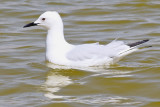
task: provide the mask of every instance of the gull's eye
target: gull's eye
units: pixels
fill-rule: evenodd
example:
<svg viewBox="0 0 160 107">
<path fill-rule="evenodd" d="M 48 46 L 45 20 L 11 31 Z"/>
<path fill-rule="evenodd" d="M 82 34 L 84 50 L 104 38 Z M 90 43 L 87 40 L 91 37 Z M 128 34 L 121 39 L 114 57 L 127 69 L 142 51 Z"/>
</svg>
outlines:
<svg viewBox="0 0 160 107">
<path fill-rule="evenodd" d="M 45 18 L 42 18 L 42 21 L 45 21 Z"/>
</svg>

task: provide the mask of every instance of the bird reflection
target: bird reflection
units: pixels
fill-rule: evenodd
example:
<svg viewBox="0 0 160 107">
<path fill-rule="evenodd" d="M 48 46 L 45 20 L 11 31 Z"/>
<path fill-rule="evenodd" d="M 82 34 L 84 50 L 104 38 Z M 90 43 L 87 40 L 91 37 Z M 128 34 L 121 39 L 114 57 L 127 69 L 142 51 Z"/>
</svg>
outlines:
<svg viewBox="0 0 160 107">
<path fill-rule="evenodd" d="M 55 70 L 51 70 L 50 72 L 49 70 L 48 76 L 47 74 L 46 80 L 43 86 L 44 90 L 46 91 L 44 95 L 45 97 L 53 99 L 54 98 L 62 98 L 65 96 L 56 95 L 55 93 L 57 92 L 64 87 L 69 85 L 73 83 L 72 79 L 69 78 L 69 76 L 66 76 L 62 74 L 64 73 L 63 70 L 57 70 L 59 71 Z"/>
<path fill-rule="evenodd" d="M 69 66 L 59 65 L 48 62 L 46 62 L 46 64 L 49 68 L 56 69 L 65 69 L 63 70 L 74 69 L 81 70 L 91 72 L 100 72 L 98 73 L 102 72 L 106 72 L 107 69 L 108 71 L 108 68 L 112 67 L 110 66 L 97 66 L 87 67 L 83 67 Z"/>
<path fill-rule="evenodd" d="M 132 76 L 130 73 L 132 71 L 125 71 L 121 72 L 121 70 L 111 69 L 91 67 L 86 69 L 82 71 L 82 68 L 81 70 L 77 70 L 69 68 L 65 66 L 61 66 L 50 63 L 47 63 L 47 66 L 53 69 L 49 71 L 47 76 L 46 79 L 45 84 L 44 82 L 43 88 L 45 92 L 44 96 L 48 98 L 54 99 L 55 98 L 69 98 L 70 96 L 57 95 L 56 93 L 65 87 L 72 84 L 76 82 L 77 83 L 83 83 L 84 81 L 86 82 L 88 78 L 92 78 L 96 76 L 103 76 L 105 78 L 125 77 Z M 75 79 L 71 78 L 72 76 L 70 75 L 77 75 L 78 73 L 78 77 Z M 79 74 L 80 72 L 85 75 L 81 76 Z"/>
</svg>

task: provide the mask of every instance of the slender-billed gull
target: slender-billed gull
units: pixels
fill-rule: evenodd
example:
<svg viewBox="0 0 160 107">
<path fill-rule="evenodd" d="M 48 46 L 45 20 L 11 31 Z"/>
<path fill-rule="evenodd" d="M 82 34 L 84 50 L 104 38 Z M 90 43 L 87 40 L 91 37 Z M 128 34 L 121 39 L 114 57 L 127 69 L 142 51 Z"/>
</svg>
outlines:
<svg viewBox="0 0 160 107">
<path fill-rule="evenodd" d="M 148 39 L 129 44 L 125 44 L 123 41 L 119 41 L 115 40 L 110 43 L 106 45 L 101 45 L 97 43 L 86 44 L 78 45 L 74 45 L 67 43 L 64 37 L 63 28 L 63 23 L 61 18 L 57 11 L 48 11 L 40 15 L 40 16 L 36 21 L 28 24 L 23 27 L 38 26 L 36 25 L 41 26 L 47 28 L 48 32 L 46 40 L 46 58 L 49 62 L 60 65 L 71 66 L 87 67 L 94 66 L 103 66 L 114 64 L 127 55 L 138 50 L 139 49 L 137 46 L 144 43 L 148 41 Z"/>
</svg>

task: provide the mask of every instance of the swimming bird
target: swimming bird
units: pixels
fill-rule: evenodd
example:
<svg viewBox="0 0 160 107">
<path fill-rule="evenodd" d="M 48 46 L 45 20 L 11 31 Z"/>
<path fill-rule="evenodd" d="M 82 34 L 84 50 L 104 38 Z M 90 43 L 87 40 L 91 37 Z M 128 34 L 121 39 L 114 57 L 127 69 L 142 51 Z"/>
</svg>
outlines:
<svg viewBox="0 0 160 107">
<path fill-rule="evenodd" d="M 116 63 L 125 56 L 134 52 L 138 50 L 139 48 L 138 46 L 150 40 L 148 39 L 142 40 L 134 43 L 126 44 L 122 41 L 114 40 L 108 44 L 104 45 L 102 45 L 98 43 L 94 43 L 77 45 L 73 45 L 67 42 L 64 37 L 63 24 L 62 20 L 58 12 L 54 11 L 48 11 L 46 12 L 45 12 L 35 21 L 24 26 L 25 29 L 25 27 L 36 26 L 41 26 L 47 29 L 48 31 L 48 33 L 46 39 L 46 59 L 50 62 L 54 64 L 62 65 L 67 66 L 76 66 L 85 67 L 98 66 L 102 66 L 111 65 Z"/>
</svg>

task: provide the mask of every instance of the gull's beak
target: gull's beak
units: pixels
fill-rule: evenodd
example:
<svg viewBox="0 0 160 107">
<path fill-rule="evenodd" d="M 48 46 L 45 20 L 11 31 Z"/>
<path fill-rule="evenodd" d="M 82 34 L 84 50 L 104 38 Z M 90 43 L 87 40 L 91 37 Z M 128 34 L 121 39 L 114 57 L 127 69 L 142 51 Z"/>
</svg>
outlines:
<svg viewBox="0 0 160 107">
<path fill-rule="evenodd" d="M 37 23 L 31 22 L 33 23 L 30 23 L 24 26 L 23 28 L 27 27 L 36 26 L 39 24 Z"/>
</svg>

